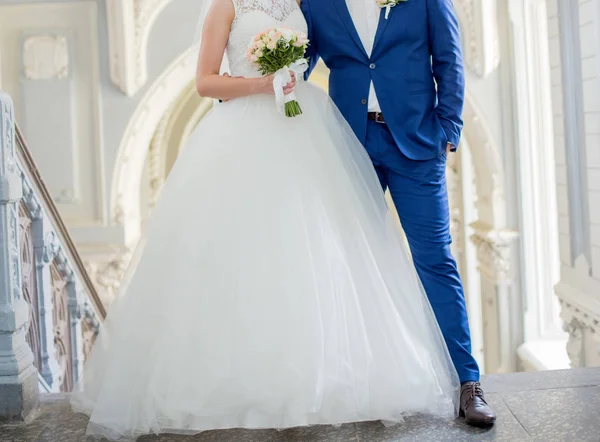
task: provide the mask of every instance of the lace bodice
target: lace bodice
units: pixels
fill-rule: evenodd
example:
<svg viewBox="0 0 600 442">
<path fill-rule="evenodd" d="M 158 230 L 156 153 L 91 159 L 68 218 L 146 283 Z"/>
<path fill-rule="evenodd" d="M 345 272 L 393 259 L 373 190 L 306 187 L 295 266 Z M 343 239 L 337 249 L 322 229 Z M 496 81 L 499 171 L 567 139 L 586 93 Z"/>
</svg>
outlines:
<svg viewBox="0 0 600 442">
<path fill-rule="evenodd" d="M 227 48 L 227 54 L 231 76 L 257 77 L 261 75 L 252 63 L 246 59 L 246 51 L 253 37 L 267 29 L 279 26 L 283 26 L 307 33 L 307 24 L 296 0 L 232 0 L 235 10 L 235 17 L 232 25 Z"/>
</svg>

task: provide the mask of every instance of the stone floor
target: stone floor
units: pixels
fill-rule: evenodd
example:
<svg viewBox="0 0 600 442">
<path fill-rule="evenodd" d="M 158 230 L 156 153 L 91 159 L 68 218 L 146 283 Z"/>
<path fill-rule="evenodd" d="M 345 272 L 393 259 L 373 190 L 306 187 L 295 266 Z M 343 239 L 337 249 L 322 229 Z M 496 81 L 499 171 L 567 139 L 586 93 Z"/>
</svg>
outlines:
<svg viewBox="0 0 600 442">
<path fill-rule="evenodd" d="M 345 425 L 340 428 L 324 427 L 301 428 L 283 431 L 251 431 L 239 430 L 208 432 L 193 437 L 166 435 L 142 437 L 139 442 L 307 442 L 311 441 L 348 442 L 449 441 L 453 442 L 478 441 L 600 442 L 600 368 L 487 376 L 483 381 L 489 402 L 498 413 L 498 421 L 492 429 L 480 429 L 469 427 L 459 420 L 433 420 L 429 418 L 411 418 L 401 425 L 387 428 L 376 422 Z M 86 417 L 72 413 L 66 396 L 51 395 L 43 397 L 41 408 L 28 424 L 0 426 L 0 442 L 85 442 Z"/>
</svg>

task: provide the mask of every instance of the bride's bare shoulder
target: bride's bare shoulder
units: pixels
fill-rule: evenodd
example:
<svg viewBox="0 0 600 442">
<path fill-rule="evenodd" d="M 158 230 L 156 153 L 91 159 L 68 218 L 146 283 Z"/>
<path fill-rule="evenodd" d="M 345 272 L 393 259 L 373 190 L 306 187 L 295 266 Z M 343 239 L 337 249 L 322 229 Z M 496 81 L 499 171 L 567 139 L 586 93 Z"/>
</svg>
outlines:
<svg viewBox="0 0 600 442">
<path fill-rule="evenodd" d="M 234 0 L 213 0 L 213 2 L 211 8 L 213 10 L 217 10 L 222 13 L 224 12 L 235 13 L 234 2 Z"/>
<path fill-rule="evenodd" d="M 227 22 L 231 23 L 233 21 L 235 14 L 235 8 L 232 0 L 213 0 L 213 1 L 207 14 L 204 28 L 210 27 L 212 25 L 221 24 Z"/>
</svg>

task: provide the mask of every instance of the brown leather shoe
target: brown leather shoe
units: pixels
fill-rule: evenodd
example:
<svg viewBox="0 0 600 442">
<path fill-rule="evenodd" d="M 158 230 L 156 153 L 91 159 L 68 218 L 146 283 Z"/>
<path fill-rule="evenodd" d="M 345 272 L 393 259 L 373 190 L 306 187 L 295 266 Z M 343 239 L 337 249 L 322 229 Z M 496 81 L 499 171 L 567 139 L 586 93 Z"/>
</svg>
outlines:
<svg viewBox="0 0 600 442">
<path fill-rule="evenodd" d="M 479 382 L 466 382 L 461 386 L 460 403 L 460 416 L 465 418 L 467 424 L 475 426 L 490 426 L 494 424 L 496 419 L 496 416 L 485 400 L 483 391 Z"/>
</svg>

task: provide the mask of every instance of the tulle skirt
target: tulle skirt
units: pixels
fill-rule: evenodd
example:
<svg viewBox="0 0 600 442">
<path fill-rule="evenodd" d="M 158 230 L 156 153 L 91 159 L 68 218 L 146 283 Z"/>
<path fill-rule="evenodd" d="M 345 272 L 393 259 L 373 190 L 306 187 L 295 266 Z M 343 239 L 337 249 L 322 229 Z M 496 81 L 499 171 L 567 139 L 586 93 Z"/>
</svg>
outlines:
<svg viewBox="0 0 600 442">
<path fill-rule="evenodd" d="M 277 428 L 374 420 L 398 422 L 411 412 L 451 416 L 456 414 L 459 382 L 438 326 L 366 152 L 327 95 L 311 84 L 301 83 L 296 90 L 304 114 L 291 119 L 277 113 L 272 96 L 255 96 L 218 105 L 203 119 L 176 162 L 149 223 L 143 251 L 125 291 L 113 304 L 86 366 L 84 377 L 72 399 L 74 409 L 90 415 L 88 433 L 116 440 L 134 439 L 145 433 L 195 433 L 212 429 L 245 428 Z"/>
</svg>

